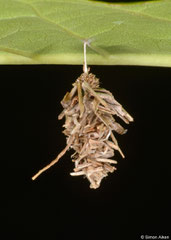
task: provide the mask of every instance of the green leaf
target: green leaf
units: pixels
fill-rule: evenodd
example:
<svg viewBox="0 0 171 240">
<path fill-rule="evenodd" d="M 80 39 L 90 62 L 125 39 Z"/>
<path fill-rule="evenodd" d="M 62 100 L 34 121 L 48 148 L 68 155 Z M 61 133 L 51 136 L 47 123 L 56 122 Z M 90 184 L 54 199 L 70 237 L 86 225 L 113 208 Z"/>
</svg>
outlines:
<svg viewBox="0 0 171 240">
<path fill-rule="evenodd" d="M 113 65 L 140 65 L 163 66 L 171 66 L 171 0 L 141 2 L 137 3 L 114 4 L 85 0 L 0 0 L 0 64 L 83 64 L 83 44 L 84 40 L 90 40 L 90 45 L 87 49 L 87 58 L 88 64 Z"/>
</svg>

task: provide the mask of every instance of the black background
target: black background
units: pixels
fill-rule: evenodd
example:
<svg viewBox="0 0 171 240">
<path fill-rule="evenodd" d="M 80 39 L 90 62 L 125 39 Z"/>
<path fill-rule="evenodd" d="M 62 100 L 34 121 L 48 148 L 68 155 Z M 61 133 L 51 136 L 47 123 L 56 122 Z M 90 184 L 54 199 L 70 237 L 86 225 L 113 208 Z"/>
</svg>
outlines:
<svg viewBox="0 0 171 240">
<path fill-rule="evenodd" d="M 101 86 L 111 91 L 115 97 L 136 120 L 128 126 L 122 125 L 128 128 L 127 134 L 122 136 L 116 136 L 123 151 L 126 156 L 124 160 L 117 152 L 116 157 L 118 161 L 117 171 L 103 180 L 100 188 L 96 190 L 90 190 L 88 180 L 81 177 L 72 177 L 68 174 L 74 169 L 70 157 L 72 151 L 67 153 L 55 166 L 42 175 L 35 181 L 31 181 L 31 176 L 48 163 L 65 147 L 65 137 L 62 133 L 62 125 L 64 121 L 58 121 L 57 116 L 62 110 L 60 102 L 66 92 L 71 89 L 71 85 L 82 72 L 82 66 L 50 66 L 42 65 L 40 66 L 0 66 L 1 86 L 1 164 L 6 163 L 1 168 L 2 185 L 1 190 L 1 197 L 4 201 L 1 205 L 1 218 L 3 222 L 0 234 L 2 239 L 81 239 L 85 236 L 89 239 L 97 239 L 101 236 L 106 239 L 115 239 L 119 240 L 126 239 L 137 240 L 141 239 L 141 235 L 170 235 L 170 124 L 170 108 L 171 68 L 114 66 L 91 66 L 91 71 L 101 80 Z"/>
</svg>

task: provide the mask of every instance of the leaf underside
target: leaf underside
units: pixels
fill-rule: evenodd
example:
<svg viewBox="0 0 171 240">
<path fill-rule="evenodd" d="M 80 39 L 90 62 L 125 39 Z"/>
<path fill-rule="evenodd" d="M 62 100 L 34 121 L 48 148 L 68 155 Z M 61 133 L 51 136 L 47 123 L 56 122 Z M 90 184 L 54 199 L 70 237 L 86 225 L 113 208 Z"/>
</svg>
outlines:
<svg viewBox="0 0 171 240">
<path fill-rule="evenodd" d="M 127 3 L 118 3 L 112 4 L 94 1 L 84 0 L 0 0 L 0 64 L 83 64 L 83 44 L 84 40 L 89 40 L 91 44 L 87 48 L 87 58 L 88 64 L 107 65 L 138 65 L 161 66 L 167 66 L 171 67 L 171 1 L 167 0 Z"/>
</svg>

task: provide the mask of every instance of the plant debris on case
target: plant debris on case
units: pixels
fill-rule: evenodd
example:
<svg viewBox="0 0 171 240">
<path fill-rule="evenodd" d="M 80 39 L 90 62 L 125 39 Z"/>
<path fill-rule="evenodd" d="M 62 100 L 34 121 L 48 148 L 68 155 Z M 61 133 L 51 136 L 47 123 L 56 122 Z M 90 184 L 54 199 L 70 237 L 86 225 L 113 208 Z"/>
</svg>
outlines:
<svg viewBox="0 0 171 240">
<path fill-rule="evenodd" d="M 32 179 L 34 180 L 39 175 L 57 162 L 62 155 L 70 148 L 74 149 L 75 153 L 71 156 L 75 165 L 74 171 L 71 173 L 71 176 L 77 176 L 84 175 L 90 181 L 90 188 L 95 189 L 99 187 L 102 179 L 107 176 L 109 172 L 115 171 L 116 167 L 111 165 L 118 162 L 109 158 L 113 157 L 116 150 L 120 152 L 121 155 L 124 159 L 124 155 L 122 152 L 114 135 L 113 130 L 119 134 L 123 134 L 127 131 L 114 119 L 113 114 L 119 117 L 127 124 L 134 120 L 115 99 L 112 94 L 112 93 L 105 89 L 99 87 L 99 80 L 94 74 L 87 72 L 81 73 L 81 75 L 75 82 L 71 91 L 66 93 L 61 103 L 64 109 L 58 117 L 59 120 L 65 117 L 65 124 L 62 126 L 66 129 L 62 132 L 67 136 L 67 146 L 58 156 L 58 157 L 47 166 L 38 172 Z"/>
</svg>

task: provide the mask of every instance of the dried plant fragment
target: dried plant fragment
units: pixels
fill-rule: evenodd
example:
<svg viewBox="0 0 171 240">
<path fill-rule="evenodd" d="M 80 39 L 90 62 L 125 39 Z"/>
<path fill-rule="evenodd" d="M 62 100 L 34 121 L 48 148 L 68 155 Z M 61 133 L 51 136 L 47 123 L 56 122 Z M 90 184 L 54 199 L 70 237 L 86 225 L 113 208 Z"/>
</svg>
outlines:
<svg viewBox="0 0 171 240">
<path fill-rule="evenodd" d="M 116 170 L 115 166 L 111 166 L 118 161 L 110 159 L 113 157 L 116 150 L 120 152 L 121 155 L 124 159 L 124 155 L 118 145 L 118 143 L 114 135 L 113 131 L 123 135 L 127 131 L 118 123 L 116 121 L 113 116 L 115 115 L 121 118 L 127 124 L 133 120 L 133 119 L 114 98 L 112 94 L 107 90 L 99 87 L 99 79 L 94 74 L 87 72 L 81 73 L 81 75 L 75 82 L 71 91 L 65 95 L 61 103 L 64 109 L 57 119 L 62 119 L 65 115 L 65 124 L 62 126 L 66 129 L 62 132 L 67 136 L 67 147 L 58 155 L 56 159 L 47 166 L 38 172 L 33 178 L 34 179 L 43 172 L 56 163 L 63 154 L 70 148 L 74 149 L 75 153 L 71 156 L 75 165 L 71 176 L 79 176 L 84 175 L 90 181 L 90 188 L 95 189 L 99 187 L 102 179 L 108 175 L 108 173 Z"/>
</svg>

